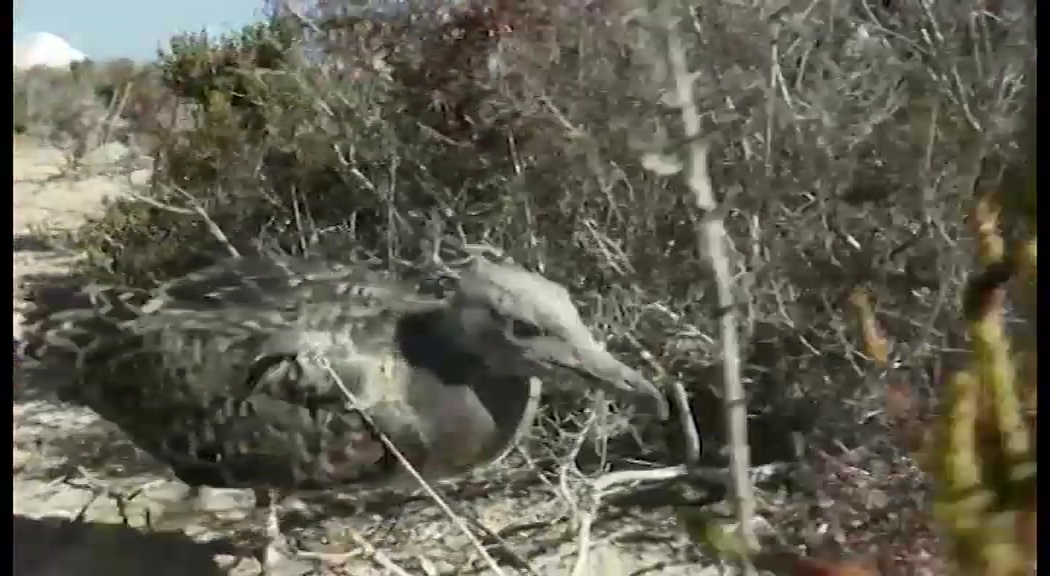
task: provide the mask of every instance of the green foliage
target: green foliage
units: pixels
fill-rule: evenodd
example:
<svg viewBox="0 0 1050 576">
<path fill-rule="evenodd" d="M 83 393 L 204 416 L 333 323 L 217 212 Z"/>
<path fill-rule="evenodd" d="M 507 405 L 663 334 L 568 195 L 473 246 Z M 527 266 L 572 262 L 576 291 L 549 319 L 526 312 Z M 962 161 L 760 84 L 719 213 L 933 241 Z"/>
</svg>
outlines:
<svg viewBox="0 0 1050 576">
<path fill-rule="evenodd" d="M 14 132 L 31 136 L 80 155 L 89 152 L 97 146 L 114 140 L 149 151 L 166 131 L 172 115 L 172 101 L 167 92 L 159 83 L 159 71 L 152 65 L 139 66 L 125 58 L 106 62 L 87 61 L 75 64 L 67 70 L 40 68 L 16 72 L 14 86 Z"/>
<path fill-rule="evenodd" d="M 69 70 L 51 69 L 43 67 L 38 67 L 30 70 L 17 71 L 14 76 L 14 133 L 19 134 L 27 134 L 47 138 L 52 134 L 56 126 L 62 124 L 73 112 L 77 107 L 71 105 L 91 97 L 94 89 L 89 78 L 81 74 L 72 74 Z"/>
<path fill-rule="evenodd" d="M 182 207 L 201 207 L 241 251 L 251 251 L 264 241 L 290 252 L 300 252 L 326 230 L 338 230 L 346 238 L 326 247 L 339 251 L 346 245 L 372 253 L 390 252 L 412 259 L 421 246 L 418 238 L 435 210 L 476 211 L 479 204 L 487 223 L 499 219 L 503 179 L 486 160 L 507 156 L 503 153 L 479 155 L 474 147 L 450 146 L 432 127 L 420 125 L 419 117 L 433 118 L 430 110 L 404 108 L 406 87 L 381 74 L 345 75 L 304 62 L 297 53 L 298 40 L 285 23 L 250 26 L 240 33 L 215 40 L 202 33 L 175 38 L 157 66 L 165 88 L 177 98 L 177 108 L 189 118 L 184 127 L 169 130 L 155 153 L 155 171 L 151 194 Z M 135 219 L 144 229 L 133 234 L 118 234 L 119 246 L 96 246 L 94 251 L 109 254 L 125 283 L 147 285 L 156 274 L 184 274 L 187 260 L 174 256 L 187 245 L 213 246 L 214 240 L 193 219 L 149 221 L 161 213 L 148 209 Z M 94 228 L 125 230 L 126 222 L 109 223 L 121 208 L 85 228 L 87 243 L 112 236 L 94 234 Z M 172 229 L 200 231 L 202 235 L 189 240 Z M 371 65 L 375 60 L 364 56 L 345 68 Z M 178 237 L 179 248 L 164 245 Z"/>
<path fill-rule="evenodd" d="M 260 104 L 259 89 L 263 88 L 258 79 L 259 74 L 285 69 L 288 63 L 289 54 L 299 36 L 294 29 L 279 22 L 253 24 L 234 34 L 213 41 L 206 32 L 178 36 L 172 39 L 169 52 L 160 52 L 159 63 L 164 84 L 176 96 L 196 103 L 207 109 L 214 104 L 231 106 L 245 112 L 254 112 Z"/>
<path fill-rule="evenodd" d="M 269 248 L 346 259 L 377 258 L 392 267 L 419 260 L 435 232 L 504 247 L 515 259 L 569 285 L 609 334 L 629 327 L 666 370 L 690 385 L 709 444 L 718 445 L 722 410 L 710 390 L 719 355 L 706 336 L 718 330 L 707 272 L 697 259 L 693 212 L 678 181 L 654 176 L 638 164 L 641 153 L 673 151 L 682 138 L 667 121 L 662 80 L 636 62 L 647 48 L 618 13 L 563 17 L 546 3 L 507 3 L 507 12 L 468 13 L 441 23 L 416 16 L 381 21 L 345 16 L 315 21 L 308 31 L 290 22 L 266 23 L 219 39 L 198 33 L 175 38 L 153 68 L 148 82 L 163 112 L 139 117 L 171 119 L 149 128 L 155 175 L 145 197 L 174 211 L 129 200 L 114 203 L 81 231 L 88 277 L 143 287 L 176 276 L 225 251 L 199 216 L 204 212 L 241 253 Z M 743 356 L 755 426 L 767 431 L 752 448 L 757 463 L 791 457 L 791 432 L 813 430 L 815 407 L 830 406 L 842 425 L 819 433 L 854 446 L 870 435 L 863 399 L 870 397 L 869 376 L 856 374 L 856 350 L 842 344 L 840 299 L 853 285 L 869 283 L 879 288 L 879 304 L 901 319 L 885 330 L 895 341 L 924 340 L 912 318 L 927 318 L 935 333 L 949 331 L 957 278 L 936 278 L 921 286 L 912 271 L 937 270 L 959 245 L 958 194 L 941 190 L 973 169 L 954 131 L 974 108 L 994 127 L 1011 112 L 981 95 L 1007 93 L 992 85 L 1010 67 L 990 54 L 979 69 L 960 68 L 960 76 L 927 74 L 926 63 L 891 42 L 896 37 L 919 38 L 928 27 L 920 21 L 893 24 L 892 34 L 858 48 L 848 42 L 862 15 L 845 3 L 823 20 L 800 17 L 773 39 L 783 58 L 779 89 L 770 92 L 768 50 L 741 49 L 739 38 L 767 38 L 769 21 L 720 6 L 704 12 L 689 34 L 704 132 L 720 140 L 712 147 L 712 180 L 731 208 L 725 220 L 741 267 L 737 280 L 748 314 Z M 950 94 L 917 121 L 908 102 L 912 94 Z M 981 145 L 990 156 L 1007 157 L 1005 136 L 992 132 Z M 614 338 L 610 345 L 636 354 L 635 346 Z M 830 372 L 842 380 L 835 386 L 821 386 Z M 943 283 L 949 305 L 936 303 Z M 863 202 L 850 196 L 863 187 Z"/>
<path fill-rule="evenodd" d="M 677 163 L 684 138 L 667 113 L 666 71 L 647 65 L 647 49 L 620 13 L 563 18 L 542 3 L 501 3 L 507 12 L 470 12 L 424 26 L 416 16 L 381 21 L 345 16 L 322 19 L 306 30 L 293 21 L 273 21 L 218 38 L 202 33 L 177 36 L 154 64 L 90 63 L 64 73 L 33 71 L 15 86 L 15 131 L 56 124 L 75 92 L 104 104 L 127 97 L 121 114 L 155 160 L 152 180 L 142 199 L 116 199 L 77 233 L 84 274 L 96 281 L 148 288 L 226 254 L 202 213 L 243 253 L 272 248 L 345 260 L 376 258 L 392 267 L 419 260 L 435 232 L 501 246 L 515 259 L 571 286 L 587 314 L 625 353 L 652 352 L 651 361 L 688 385 L 707 445 L 718 446 L 724 417 L 714 387 L 721 353 L 711 342 L 719 317 L 696 245 L 695 214 L 679 181 L 645 171 L 640 156 Z M 770 17 L 715 4 L 682 20 L 703 133 L 712 137 L 711 179 L 724 201 L 744 325 L 742 357 L 752 417 L 752 454 L 755 464 L 794 458 L 793 433 L 832 453 L 839 445 L 879 454 L 886 425 L 870 417 L 873 374 L 860 369 L 866 356 L 884 378 L 891 360 L 908 359 L 917 373 L 959 327 L 971 329 L 976 353 L 973 368 L 944 385 L 946 424 L 928 466 L 941 481 L 939 508 L 961 550 L 977 563 L 1000 557 L 987 545 L 990 526 L 1014 539 L 1003 567 L 1026 554 L 1003 521 L 1017 519 L 1028 502 L 1009 499 L 1035 485 L 1026 468 L 1035 453 L 1021 439 L 1016 408 L 1029 400 L 1027 366 L 1006 348 L 995 306 L 956 307 L 964 292 L 978 303 L 999 298 L 973 282 L 967 290 L 952 265 L 967 242 L 958 183 L 974 178 L 974 147 L 992 164 L 1014 166 L 1012 135 L 998 129 L 1016 120 L 1015 67 L 1007 55 L 967 36 L 1007 21 L 976 24 L 969 7 L 952 13 L 909 12 L 859 32 L 877 8 L 839 2 L 818 16 L 789 7 Z M 740 548 L 725 533 L 723 519 L 692 510 L 680 518 L 694 537 L 731 556 Z M 998 271 L 1002 259 L 1034 290 L 1035 238 L 1009 258 L 987 257 L 981 266 Z M 865 346 L 844 344 L 846 294 L 861 312 Z M 1035 195 L 999 198 L 1006 211 L 1019 210 L 1034 232 Z M 1032 161 L 1005 176 L 1010 191 L 1026 186 Z M 994 397 L 984 418 L 973 418 L 974 397 Z M 771 72 L 769 47 L 781 57 Z M 934 47 L 928 30 L 944 31 Z M 616 338 L 629 327 L 636 341 Z M 955 10 L 944 1 L 928 10 Z"/>
<path fill-rule="evenodd" d="M 1027 576 L 1037 573 L 1037 391 L 1038 387 L 1037 314 L 1037 152 L 1035 134 L 1037 111 L 1037 87 L 1035 75 L 1035 45 L 1031 50 L 1019 142 L 1023 158 L 1010 169 L 1003 188 L 979 198 L 969 217 L 975 238 L 977 271 L 971 275 L 963 293 L 963 312 L 971 342 L 969 365 L 945 382 L 937 432 L 927 455 L 927 463 L 935 479 L 937 514 L 947 533 L 960 574 L 979 576 Z M 1020 320 L 1008 328 L 1008 309 Z M 1035 4 L 1029 5 L 1029 16 L 1034 19 Z"/>
<path fill-rule="evenodd" d="M 85 255 L 80 270 L 88 271 L 93 280 L 101 283 L 148 289 L 169 278 L 171 270 L 194 270 L 212 262 L 211 256 L 222 248 L 213 238 L 211 242 L 202 241 L 207 237 L 203 222 L 188 219 L 183 215 L 134 200 L 117 199 L 107 202 L 102 215 L 93 219 L 76 234 L 73 243 Z M 165 268 L 150 268 L 164 262 Z M 191 244 L 195 250 L 185 250 Z"/>
<path fill-rule="evenodd" d="M 1033 303 L 1036 293 L 1036 235 L 1007 251 L 999 231 L 999 210 L 987 197 L 980 202 L 971 217 L 978 237 L 980 271 L 971 278 L 964 296 L 964 308 L 972 343 L 971 365 L 947 381 L 939 432 L 927 458 L 937 481 L 938 514 L 953 542 L 960 573 L 984 576 L 1023 576 L 1034 573 L 1036 554 L 1035 526 L 1036 508 L 1035 398 L 1037 383 L 1034 314 L 1024 319 L 1032 325 L 1031 337 L 1011 343 L 1005 324 L 1005 304 L 1011 283 L 1016 284 L 1015 297 Z M 1018 192 L 1035 194 L 1034 187 Z"/>
</svg>

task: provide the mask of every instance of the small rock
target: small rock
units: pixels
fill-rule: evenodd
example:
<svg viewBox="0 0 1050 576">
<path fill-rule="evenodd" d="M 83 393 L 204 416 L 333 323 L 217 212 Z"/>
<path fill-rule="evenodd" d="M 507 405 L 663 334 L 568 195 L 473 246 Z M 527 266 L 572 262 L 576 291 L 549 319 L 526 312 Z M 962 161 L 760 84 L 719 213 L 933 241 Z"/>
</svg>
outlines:
<svg viewBox="0 0 1050 576">
<path fill-rule="evenodd" d="M 254 498 L 251 491 L 234 489 L 221 489 L 206 487 L 201 487 L 199 494 L 199 509 L 212 512 L 217 511 L 237 510 L 248 509 L 254 506 Z"/>
</svg>

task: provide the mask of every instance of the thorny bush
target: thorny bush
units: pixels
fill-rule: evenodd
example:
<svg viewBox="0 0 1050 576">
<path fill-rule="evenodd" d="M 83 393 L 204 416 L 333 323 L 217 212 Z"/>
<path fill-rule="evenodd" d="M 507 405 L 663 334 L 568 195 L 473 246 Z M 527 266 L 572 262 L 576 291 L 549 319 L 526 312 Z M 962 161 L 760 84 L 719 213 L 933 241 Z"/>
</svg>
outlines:
<svg viewBox="0 0 1050 576">
<path fill-rule="evenodd" d="M 696 217 L 679 180 L 658 175 L 667 153 L 683 145 L 666 102 L 666 71 L 650 53 L 627 3 L 489 2 L 442 17 L 413 14 L 351 17 L 319 10 L 309 22 L 286 16 L 221 39 L 192 34 L 175 39 L 155 65 L 165 121 L 149 140 L 156 169 L 146 199 L 116 200 L 78 235 L 89 257 L 82 271 L 100 281 L 146 287 L 206 263 L 223 250 L 204 221 L 186 213 L 205 211 L 240 252 L 275 250 L 381 263 L 392 268 L 417 268 L 438 236 L 499 245 L 518 261 L 568 285 L 613 349 L 686 384 L 707 446 L 706 459 L 723 461 L 714 296 L 694 239 Z M 883 408 L 888 380 L 853 336 L 850 296 L 860 290 L 876 299 L 880 326 L 893 347 L 885 362 L 917 395 L 928 396 L 966 337 L 959 304 L 970 236 L 956 217 L 975 194 L 996 189 L 1019 169 L 1014 137 L 1027 41 L 1013 2 L 817 3 L 789 0 L 778 4 L 708 3 L 685 10 L 678 25 L 685 38 L 706 134 L 714 134 L 711 174 L 725 205 L 744 332 L 742 336 L 753 463 L 796 461 L 810 481 L 795 482 L 794 503 L 839 499 L 837 505 L 809 507 L 799 527 L 832 526 L 798 536 L 814 549 L 866 553 L 888 538 L 905 547 L 919 544 L 928 503 L 912 502 L 926 481 L 892 440 L 892 418 Z M 860 476 L 884 497 L 851 503 L 836 495 L 837 471 Z M 764 513 L 776 519 L 800 509 L 782 503 Z"/>
</svg>

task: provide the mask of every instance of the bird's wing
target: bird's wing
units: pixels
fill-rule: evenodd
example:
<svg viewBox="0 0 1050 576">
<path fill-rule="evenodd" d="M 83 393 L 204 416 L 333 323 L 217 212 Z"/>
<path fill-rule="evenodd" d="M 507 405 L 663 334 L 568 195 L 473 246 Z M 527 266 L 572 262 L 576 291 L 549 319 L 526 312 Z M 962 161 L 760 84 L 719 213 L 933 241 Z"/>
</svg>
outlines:
<svg viewBox="0 0 1050 576">
<path fill-rule="evenodd" d="M 173 467 L 177 474 L 189 483 L 225 486 L 322 487 L 385 478 L 396 468 L 372 427 L 370 417 L 378 419 L 407 455 L 418 461 L 425 453 L 426 442 L 410 411 L 403 410 L 394 386 L 375 385 L 376 377 L 401 378 L 403 373 L 385 372 L 381 357 L 358 355 L 350 346 L 353 331 L 333 332 L 328 327 L 290 322 L 287 315 L 240 307 L 217 311 L 190 310 L 165 307 L 132 319 L 115 319 L 85 310 L 67 311 L 63 320 L 53 325 L 49 336 L 53 351 L 71 361 L 73 378 L 60 392 L 64 399 L 89 406 L 106 419 L 120 426 L 139 446 Z M 325 368 L 335 364 L 341 376 L 359 392 L 358 403 L 348 399 Z"/>
<path fill-rule="evenodd" d="M 427 475 L 444 476 L 494 456 L 517 432 L 519 421 L 487 405 L 493 401 L 477 391 L 487 386 L 501 398 L 516 391 L 520 382 L 484 382 L 485 373 L 452 377 L 409 361 L 402 352 L 396 331 L 400 317 L 441 308 L 446 302 L 421 295 L 410 287 L 368 270 L 249 260 L 239 260 L 213 266 L 166 285 L 146 301 L 109 290 L 88 305 L 51 314 L 50 341 L 76 351 L 78 366 L 74 396 L 123 428 L 139 445 L 171 465 L 188 482 L 218 485 L 320 487 L 388 478 L 397 466 L 379 431 Z M 438 363 L 450 359 L 431 356 Z"/>
<path fill-rule="evenodd" d="M 389 305 L 402 301 L 410 302 L 418 299 L 415 291 L 386 272 L 362 266 L 278 258 L 229 258 L 165 284 L 156 291 L 154 306 L 184 309 L 205 310 L 225 309 L 231 306 L 242 306 L 273 311 L 299 309 L 303 306 L 318 304 L 333 309 L 336 304 L 346 307 L 382 303 Z"/>
</svg>

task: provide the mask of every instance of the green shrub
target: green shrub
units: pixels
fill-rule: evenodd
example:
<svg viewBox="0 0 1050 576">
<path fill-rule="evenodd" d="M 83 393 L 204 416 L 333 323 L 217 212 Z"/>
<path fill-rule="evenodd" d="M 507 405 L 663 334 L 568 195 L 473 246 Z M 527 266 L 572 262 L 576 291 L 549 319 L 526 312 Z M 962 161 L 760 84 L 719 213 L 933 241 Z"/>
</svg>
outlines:
<svg viewBox="0 0 1050 576">
<path fill-rule="evenodd" d="M 305 30 L 280 21 L 219 39 L 194 34 L 173 40 L 152 75 L 178 120 L 156 128 L 153 177 L 146 201 L 118 200 L 81 230 L 80 242 L 90 256 L 82 271 L 94 279 L 142 287 L 185 273 L 226 250 L 198 214 L 206 214 L 239 252 L 272 249 L 352 260 L 376 258 L 391 268 L 416 263 L 437 231 L 470 242 L 486 241 L 506 249 L 515 259 L 570 285 L 586 314 L 619 353 L 647 358 L 687 385 L 708 445 L 719 446 L 723 424 L 716 386 L 721 354 L 711 339 L 720 317 L 695 242 L 696 215 L 677 180 L 658 177 L 639 164 L 681 147 L 683 137 L 668 120 L 664 71 L 635 64 L 650 49 L 618 13 L 563 14 L 564 3 L 507 3 L 507 12 L 466 13 L 445 23 L 419 23 L 416 16 L 382 22 L 356 17 L 324 18 Z M 703 129 L 712 139 L 711 179 L 726 202 L 737 295 L 745 320 L 742 349 L 756 463 L 794 459 L 793 433 L 806 437 L 809 456 L 855 449 L 904 467 L 911 461 L 886 445 L 886 419 L 871 418 L 873 398 L 882 398 L 860 350 L 845 337 L 847 295 L 860 285 L 877 294 L 884 331 L 917 374 L 960 327 L 963 274 L 954 264 L 966 242 L 963 190 L 975 179 L 997 180 L 975 167 L 1009 163 L 1015 150 L 1009 127 L 1016 118 L 1016 72 L 1009 53 L 971 40 L 970 9 L 936 2 L 937 14 L 915 11 L 868 26 L 870 9 L 840 2 L 820 16 L 792 6 L 774 16 L 714 5 L 683 19 Z M 913 48 L 928 39 L 933 15 L 944 36 L 917 57 Z M 975 121 L 981 124 L 977 143 L 959 130 Z M 983 46 L 977 66 L 962 57 Z M 771 70 L 770 50 L 783 56 Z M 1006 19 L 981 25 L 1008 28 Z"/>
<path fill-rule="evenodd" d="M 93 98 L 93 86 L 89 78 L 82 74 L 74 74 L 69 70 L 51 69 L 43 67 L 38 67 L 30 70 L 16 71 L 14 75 L 14 132 L 20 134 L 29 134 L 40 138 L 49 139 L 85 105 L 98 105 Z"/>
<path fill-rule="evenodd" d="M 435 213 L 482 213 L 481 219 L 455 222 L 474 235 L 502 220 L 506 177 L 492 168 L 491 160 L 507 157 L 503 151 L 479 155 L 476 148 L 465 150 L 434 135 L 435 127 L 419 125 L 430 109 L 406 109 L 407 91 L 418 91 L 381 74 L 362 77 L 307 63 L 297 51 L 296 36 L 280 23 L 246 28 L 240 35 L 214 40 L 203 34 L 176 37 L 158 65 L 165 88 L 178 98 L 177 106 L 189 119 L 163 136 L 154 154 L 155 168 L 150 194 L 160 202 L 203 209 L 240 251 L 252 251 L 264 244 L 295 253 L 308 248 L 378 254 L 411 260 L 418 256 L 423 235 Z M 116 203 L 102 219 L 88 224 L 82 236 L 88 250 L 107 255 L 104 276 L 119 268 L 122 282 L 147 286 L 155 276 L 184 274 L 187 259 L 174 256 L 191 244 L 203 253 L 215 242 L 193 218 L 171 219 L 154 210 L 140 211 L 142 230 L 121 235 L 98 234 L 95 229 L 124 230 L 123 203 Z M 372 64 L 365 57 L 348 62 L 346 68 Z M 164 245 L 175 237 L 181 243 L 178 248 Z"/>
</svg>

